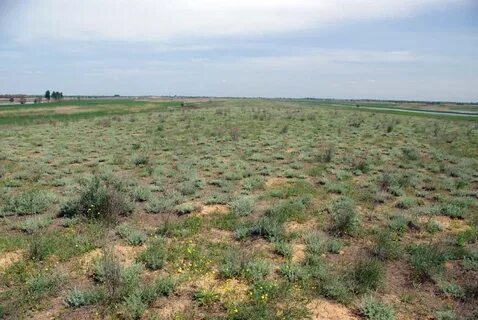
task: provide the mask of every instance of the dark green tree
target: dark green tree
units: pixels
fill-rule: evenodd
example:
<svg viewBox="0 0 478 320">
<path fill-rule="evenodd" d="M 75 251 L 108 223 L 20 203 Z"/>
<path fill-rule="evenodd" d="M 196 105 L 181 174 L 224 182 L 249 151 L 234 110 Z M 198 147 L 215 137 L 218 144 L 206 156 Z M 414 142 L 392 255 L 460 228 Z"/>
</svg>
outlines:
<svg viewBox="0 0 478 320">
<path fill-rule="evenodd" d="M 49 102 L 51 97 L 50 90 L 47 90 L 45 93 L 45 97 Z"/>
</svg>

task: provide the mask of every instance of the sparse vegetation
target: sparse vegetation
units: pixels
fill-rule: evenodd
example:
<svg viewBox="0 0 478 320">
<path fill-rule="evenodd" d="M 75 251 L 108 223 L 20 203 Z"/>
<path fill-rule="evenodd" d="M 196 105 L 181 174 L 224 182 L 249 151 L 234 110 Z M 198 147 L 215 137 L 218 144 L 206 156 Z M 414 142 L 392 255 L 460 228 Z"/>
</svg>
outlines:
<svg viewBox="0 0 478 320">
<path fill-rule="evenodd" d="M 0 184 L 0 318 L 17 319 L 47 316 L 62 318 L 154 319 L 156 313 L 167 319 L 215 318 L 234 319 L 305 319 L 316 312 L 310 302 L 321 301 L 366 319 L 379 320 L 427 318 L 473 319 L 472 307 L 477 304 L 476 286 L 478 226 L 477 176 L 478 168 L 478 133 L 473 122 L 440 116 L 433 120 L 421 116 L 367 110 L 367 102 L 360 102 L 360 109 L 311 100 L 222 99 L 195 103 L 119 100 L 50 102 L 47 113 L 42 104 L 5 106 L 0 112 Z M 66 113 L 56 113 L 57 107 L 74 107 Z M 450 143 L 443 137 L 448 134 L 454 138 Z"/>
</svg>

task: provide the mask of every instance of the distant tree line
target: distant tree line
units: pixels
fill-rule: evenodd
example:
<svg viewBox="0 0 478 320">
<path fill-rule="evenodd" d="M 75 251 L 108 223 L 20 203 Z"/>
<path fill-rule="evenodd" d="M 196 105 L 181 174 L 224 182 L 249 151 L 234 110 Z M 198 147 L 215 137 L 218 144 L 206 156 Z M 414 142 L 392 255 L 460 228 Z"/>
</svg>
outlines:
<svg viewBox="0 0 478 320">
<path fill-rule="evenodd" d="M 50 101 L 52 98 L 55 101 L 59 101 L 63 99 L 63 94 L 62 92 L 58 92 L 54 91 L 50 92 L 50 90 L 47 90 L 44 96 L 46 100 Z"/>
</svg>

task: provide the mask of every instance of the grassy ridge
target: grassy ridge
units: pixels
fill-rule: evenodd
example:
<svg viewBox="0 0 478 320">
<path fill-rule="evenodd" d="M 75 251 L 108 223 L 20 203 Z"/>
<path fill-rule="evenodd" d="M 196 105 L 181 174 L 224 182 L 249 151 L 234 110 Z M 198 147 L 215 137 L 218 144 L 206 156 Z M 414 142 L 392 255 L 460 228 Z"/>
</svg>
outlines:
<svg viewBox="0 0 478 320">
<path fill-rule="evenodd" d="M 130 100 L 91 100 L 87 101 L 66 101 L 42 105 L 35 105 L 8 107 L 0 107 L 0 125 L 26 125 L 34 123 L 43 123 L 53 121 L 73 121 L 81 119 L 85 119 L 113 115 L 118 115 L 132 113 L 156 111 L 162 108 L 173 107 L 177 107 L 181 106 L 181 102 L 141 102 Z M 54 109 L 62 107 L 79 107 L 80 112 L 64 113 L 56 113 Z M 30 110 L 32 113 L 39 110 L 39 113 L 34 114 L 22 112 L 18 113 L 11 112 L 2 114 L 2 110 Z M 47 109 L 53 108 L 53 110 L 44 110 Z"/>
</svg>

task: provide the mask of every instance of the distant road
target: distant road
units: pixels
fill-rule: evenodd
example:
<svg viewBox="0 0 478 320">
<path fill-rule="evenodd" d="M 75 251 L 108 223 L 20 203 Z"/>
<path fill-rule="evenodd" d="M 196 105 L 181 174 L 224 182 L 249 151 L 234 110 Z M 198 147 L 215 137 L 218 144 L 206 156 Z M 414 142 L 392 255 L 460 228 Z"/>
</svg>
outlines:
<svg viewBox="0 0 478 320">
<path fill-rule="evenodd" d="M 460 111 L 447 111 L 425 110 L 417 109 L 397 108 L 379 107 L 363 106 L 365 107 L 360 106 L 360 107 L 344 105 L 336 105 L 336 106 L 349 108 L 352 109 L 363 109 L 367 110 L 388 111 L 410 113 L 425 114 L 423 115 L 429 114 L 445 116 L 459 116 L 475 118 L 476 116 L 478 119 L 478 112 Z"/>
</svg>

